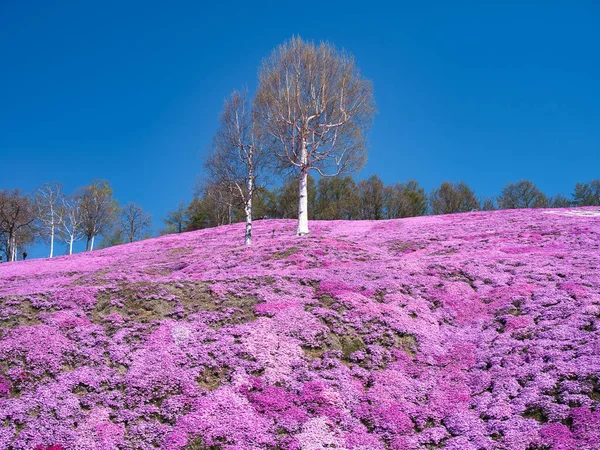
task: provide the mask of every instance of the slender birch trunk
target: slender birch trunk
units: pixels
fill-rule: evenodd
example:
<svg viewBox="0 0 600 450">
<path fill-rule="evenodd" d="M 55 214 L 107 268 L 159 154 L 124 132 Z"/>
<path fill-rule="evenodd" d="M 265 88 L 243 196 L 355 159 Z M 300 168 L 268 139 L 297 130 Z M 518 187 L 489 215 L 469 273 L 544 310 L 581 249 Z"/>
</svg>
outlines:
<svg viewBox="0 0 600 450">
<path fill-rule="evenodd" d="M 13 250 L 12 241 L 12 237 L 10 234 L 7 241 L 6 257 L 7 255 L 7 262 L 11 262 L 13 257 Z"/>
<path fill-rule="evenodd" d="M 301 152 L 301 160 L 302 164 L 299 179 L 299 191 L 298 214 L 298 222 L 297 235 L 301 236 L 309 234 L 308 221 L 308 175 L 309 169 L 308 165 L 307 144 L 306 140 L 303 140 Z"/>
<path fill-rule="evenodd" d="M 50 253 L 49 257 L 53 259 L 54 247 L 55 228 L 54 222 L 51 227 L 50 246 Z"/>
<path fill-rule="evenodd" d="M 252 212 L 251 214 L 252 204 L 251 206 L 252 201 L 251 198 L 246 205 L 245 208 L 246 221 L 245 234 L 245 245 L 251 245 L 252 241 Z"/>
<path fill-rule="evenodd" d="M 251 245 L 252 241 L 252 210 L 253 188 L 254 190 L 253 181 L 253 175 L 252 170 L 250 170 L 247 185 L 247 198 L 245 204 L 246 227 L 245 232 L 245 245 Z"/>
<path fill-rule="evenodd" d="M 91 240 L 90 251 L 93 251 L 94 245 L 95 236 L 92 236 Z"/>
<path fill-rule="evenodd" d="M 73 250 L 74 236 L 72 235 L 70 236 L 69 247 L 69 255 L 72 255 Z"/>
<path fill-rule="evenodd" d="M 12 251 L 11 260 L 12 262 L 17 261 L 17 252 L 16 237 L 13 237 L 12 240 L 13 241 L 12 246 Z"/>
</svg>

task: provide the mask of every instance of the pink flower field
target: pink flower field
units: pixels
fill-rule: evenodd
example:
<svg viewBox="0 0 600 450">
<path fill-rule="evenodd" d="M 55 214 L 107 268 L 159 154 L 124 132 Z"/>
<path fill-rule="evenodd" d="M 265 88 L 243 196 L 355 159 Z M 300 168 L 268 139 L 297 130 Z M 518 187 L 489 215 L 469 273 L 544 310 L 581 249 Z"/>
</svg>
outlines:
<svg viewBox="0 0 600 450">
<path fill-rule="evenodd" d="M 268 220 L 255 222 L 255 245 L 243 247 L 243 224 L 169 236 L 69 257 L 0 264 L 0 449 L 94 449 L 315 450 L 319 449 L 588 450 L 600 449 L 600 218 L 595 209 L 482 212 L 387 221 L 312 222 L 309 237 L 294 237 L 294 221 Z"/>
</svg>

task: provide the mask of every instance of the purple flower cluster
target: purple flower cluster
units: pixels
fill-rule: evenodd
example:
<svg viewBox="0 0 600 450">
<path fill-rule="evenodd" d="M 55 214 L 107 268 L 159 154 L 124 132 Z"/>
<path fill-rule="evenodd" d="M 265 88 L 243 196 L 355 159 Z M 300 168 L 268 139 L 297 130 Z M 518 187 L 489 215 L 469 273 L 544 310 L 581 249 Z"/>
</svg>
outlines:
<svg viewBox="0 0 600 450">
<path fill-rule="evenodd" d="M 485 212 L 387 221 L 313 222 L 311 236 L 295 238 L 293 221 L 265 220 L 255 225 L 255 244 L 248 248 L 239 240 L 242 224 L 153 239 L 86 254 L 0 265 L 0 449 L 131 449 L 310 450 L 314 449 L 383 450 L 449 449 L 454 450 L 598 450 L 600 445 L 600 219 L 588 208 L 581 214 L 558 210 L 528 210 Z"/>
</svg>

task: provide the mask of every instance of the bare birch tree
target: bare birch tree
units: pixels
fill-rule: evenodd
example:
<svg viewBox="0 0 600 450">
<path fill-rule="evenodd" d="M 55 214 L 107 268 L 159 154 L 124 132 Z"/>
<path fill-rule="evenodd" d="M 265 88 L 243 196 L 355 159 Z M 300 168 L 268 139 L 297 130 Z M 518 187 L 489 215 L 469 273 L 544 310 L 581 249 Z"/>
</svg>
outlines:
<svg viewBox="0 0 600 450">
<path fill-rule="evenodd" d="M 68 253 L 70 256 L 73 252 L 73 244 L 84 236 L 84 219 L 81 207 L 81 198 L 78 196 L 74 196 L 70 197 L 63 197 L 61 200 L 59 216 L 60 220 L 58 226 L 58 234 L 61 240 L 68 245 Z"/>
<path fill-rule="evenodd" d="M 28 196 L 24 195 L 17 189 L 13 190 L 4 190 L 0 191 L 0 230 L 1 244 L 8 261 L 17 261 L 17 247 L 27 244 L 33 240 L 33 226 L 36 218 L 33 206 Z"/>
<path fill-rule="evenodd" d="M 59 215 L 61 210 L 60 207 L 63 196 L 62 187 L 59 183 L 49 183 L 38 187 L 35 193 L 35 204 L 37 217 L 40 225 L 41 236 L 49 240 L 50 248 L 49 257 L 52 258 L 54 254 L 54 244 L 57 228 L 60 221 Z"/>
<path fill-rule="evenodd" d="M 259 73 L 259 84 L 255 100 L 255 116 L 262 133 L 271 137 L 277 142 L 272 151 L 282 167 L 295 169 L 298 174 L 298 235 L 308 234 L 308 211 L 307 178 L 311 169 L 323 176 L 334 176 L 360 169 L 366 161 L 366 133 L 370 128 L 375 110 L 372 83 L 362 77 L 351 55 L 327 43 L 314 44 L 296 37 L 279 46 L 263 63 Z"/>
<path fill-rule="evenodd" d="M 225 190 L 231 200 L 228 206 L 232 209 L 238 204 L 243 206 L 245 218 L 245 245 L 250 245 L 252 241 L 252 204 L 255 191 L 258 187 L 257 180 L 262 174 L 265 164 L 265 155 L 262 142 L 253 122 L 253 117 L 248 102 L 246 92 L 234 91 L 225 102 L 220 118 L 219 128 L 213 139 L 213 144 L 204 164 L 207 175 L 205 182 L 207 194 L 221 193 Z"/>
<path fill-rule="evenodd" d="M 121 229 L 124 234 L 126 241 L 130 243 L 143 238 L 144 234 L 148 232 L 152 221 L 151 215 L 144 211 L 142 207 L 134 203 L 130 202 L 122 208 L 119 222 Z"/>
</svg>

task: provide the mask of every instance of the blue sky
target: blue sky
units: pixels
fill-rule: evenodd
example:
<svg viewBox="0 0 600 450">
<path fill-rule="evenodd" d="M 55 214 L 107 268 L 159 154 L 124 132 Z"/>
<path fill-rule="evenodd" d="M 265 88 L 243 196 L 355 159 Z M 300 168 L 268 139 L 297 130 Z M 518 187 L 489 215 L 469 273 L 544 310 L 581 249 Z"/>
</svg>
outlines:
<svg viewBox="0 0 600 450">
<path fill-rule="evenodd" d="M 364 75 L 373 80 L 379 110 L 370 137 L 369 162 L 358 178 L 376 173 L 387 183 L 415 178 L 429 191 L 444 180 L 468 182 L 481 197 L 497 194 L 506 182 L 528 177 L 550 194 L 571 192 L 575 182 L 600 177 L 600 3 L 594 1 L 350 2 L 224 2 L 207 6 L 202 2 L 30 1 L 0 0 L 0 189 L 18 187 L 28 192 L 41 183 L 60 180 L 68 192 L 97 178 L 109 179 L 120 202 L 135 201 L 152 213 L 158 226 L 162 217 L 182 199 L 189 200 L 225 96 L 234 88 L 255 87 L 258 66 L 274 47 L 295 34 L 311 40 L 327 40 L 353 53 Z"/>
</svg>

